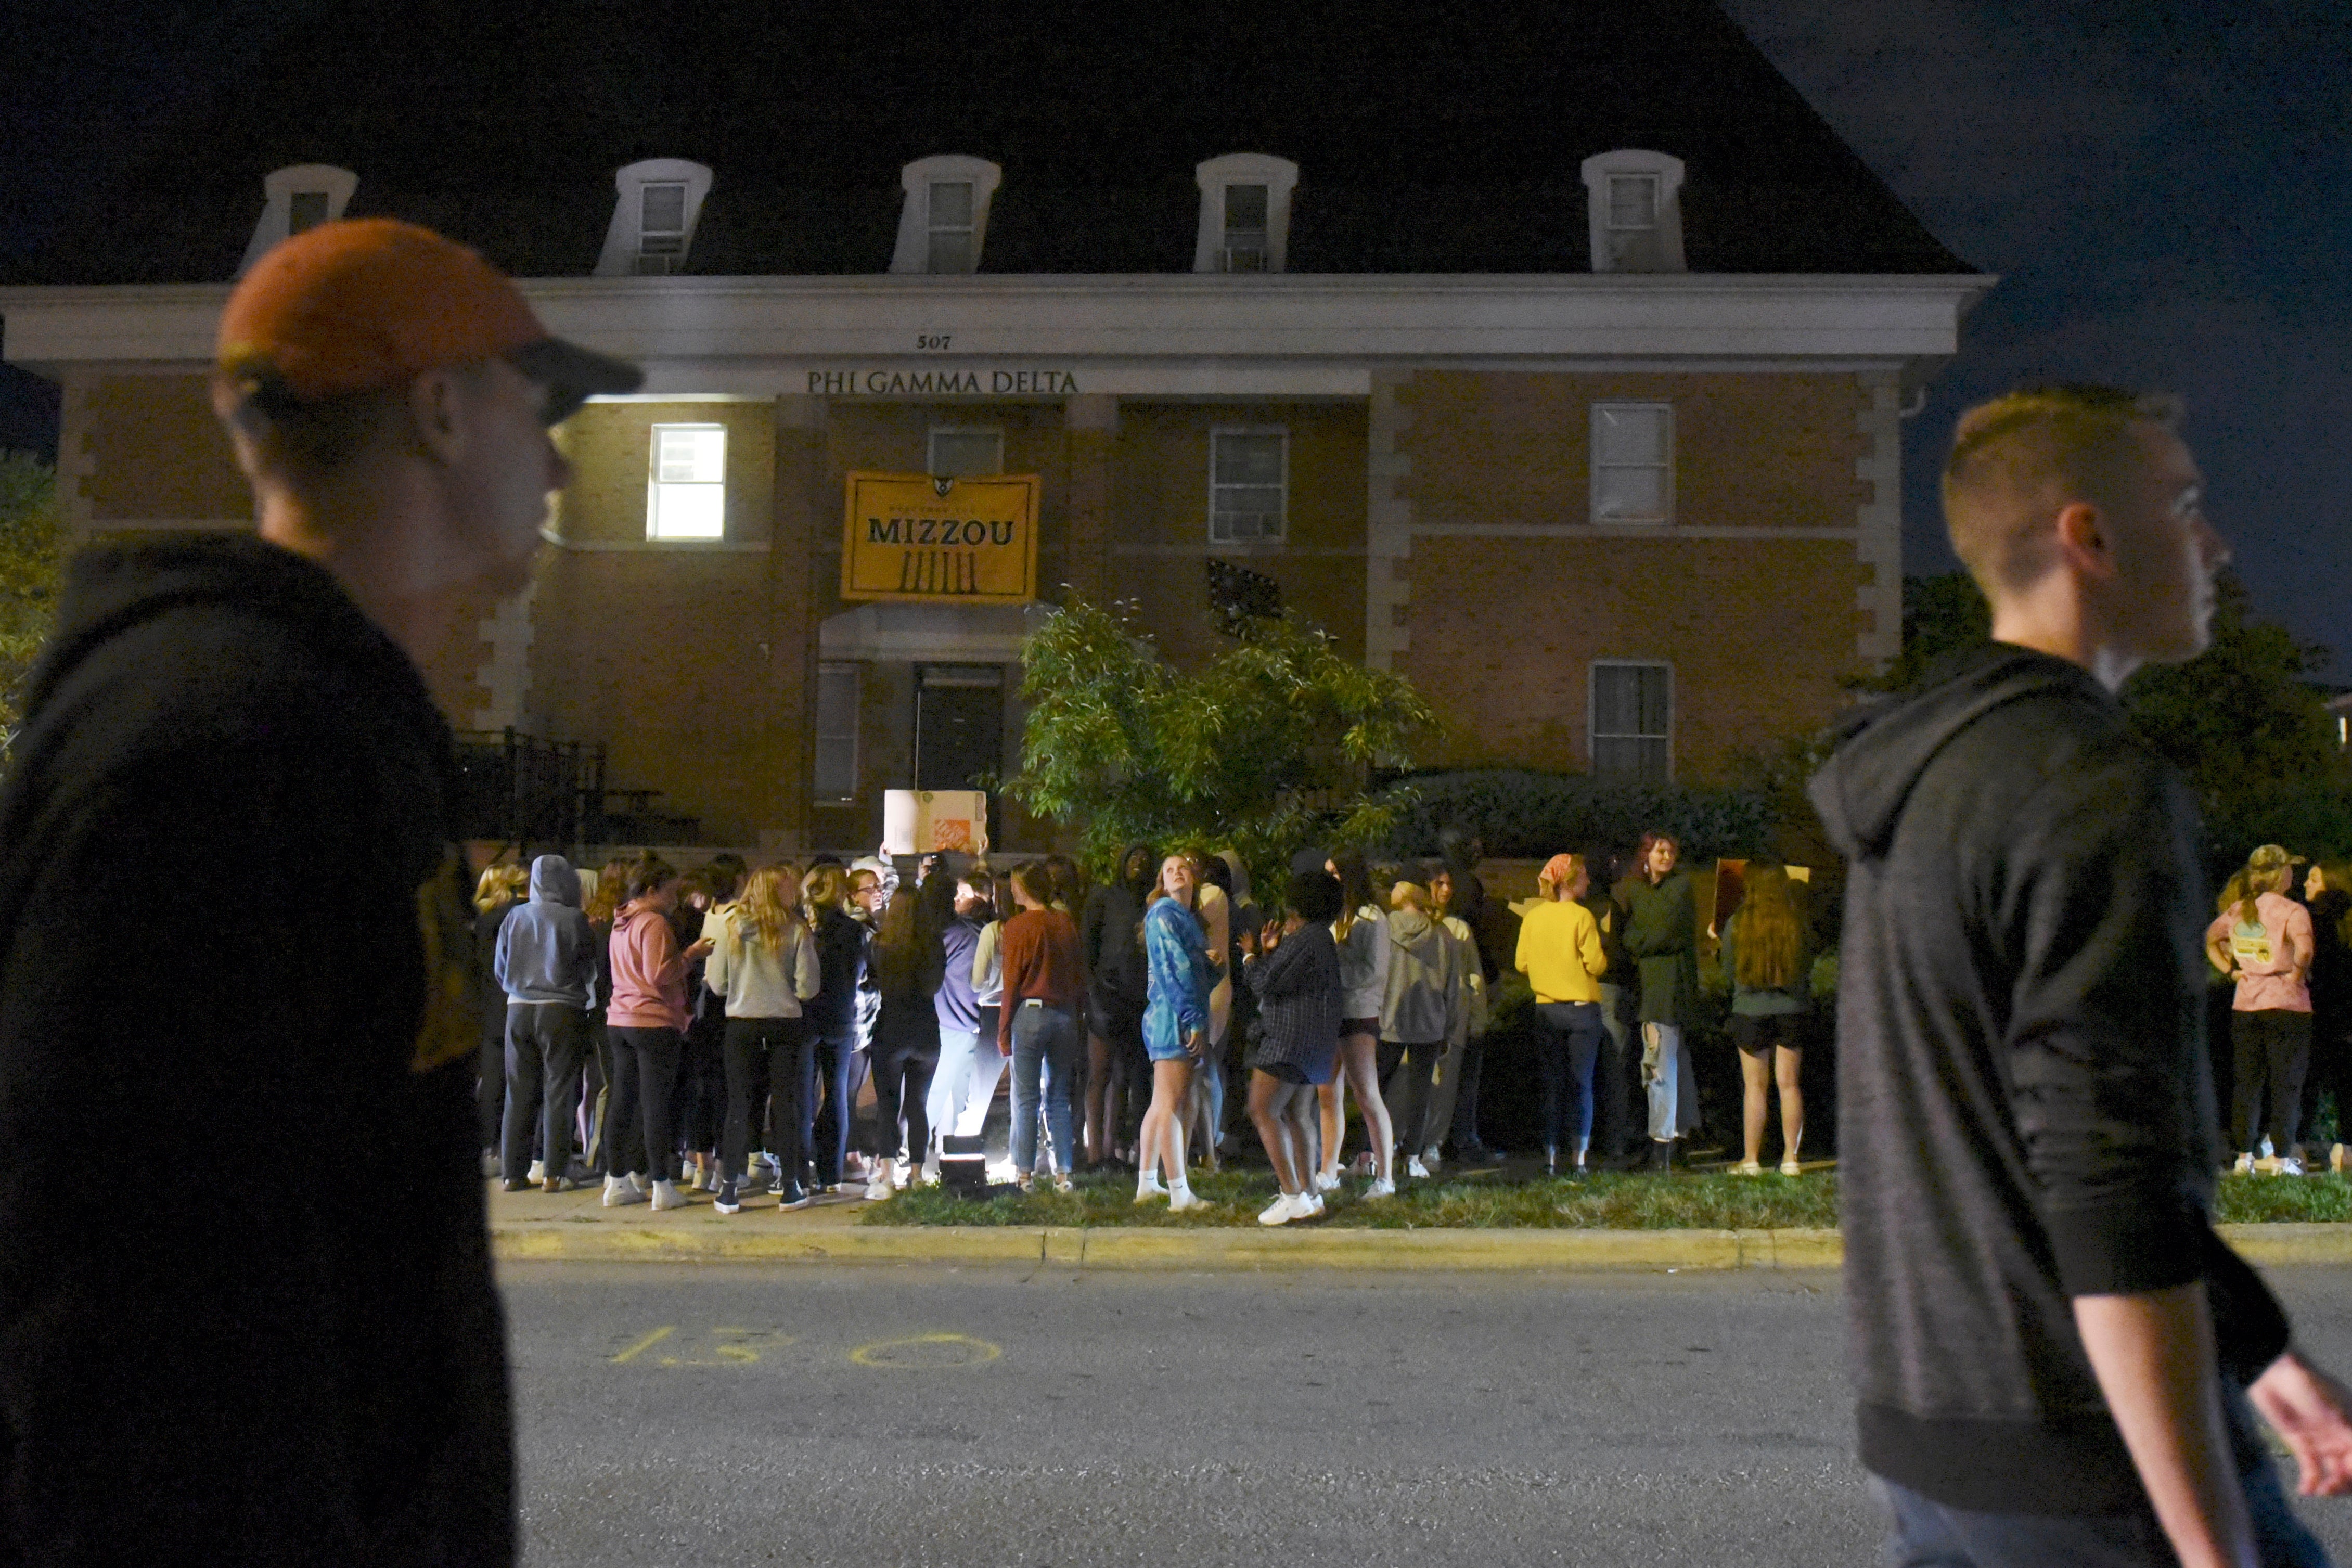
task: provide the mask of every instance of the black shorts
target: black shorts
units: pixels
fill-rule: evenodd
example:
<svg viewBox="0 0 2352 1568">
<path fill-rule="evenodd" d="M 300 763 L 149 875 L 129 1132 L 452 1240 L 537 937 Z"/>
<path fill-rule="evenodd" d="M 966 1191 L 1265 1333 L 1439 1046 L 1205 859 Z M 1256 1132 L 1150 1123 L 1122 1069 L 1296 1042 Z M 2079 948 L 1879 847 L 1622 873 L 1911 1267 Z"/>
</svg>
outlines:
<svg viewBox="0 0 2352 1568">
<path fill-rule="evenodd" d="M 1253 1065 L 1252 1070 L 1264 1073 L 1284 1083 L 1297 1085 L 1307 1085 L 1310 1081 L 1303 1068 L 1286 1061 L 1276 1061 Z"/>
<path fill-rule="evenodd" d="M 1143 1005 L 1131 1003 L 1123 998 L 1097 997 L 1090 998 L 1087 1024 L 1089 1032 L 1108 1042 L 1115 1055 L 1140 1064 L 1148 1060 L 1142 1032 Z"/>
<path fill-rule="evenodd" d="M 1760 1057 L 1769 1055 L 1775 1047 L 1794 1051 L 1802 1048 L 1799 1031 L 1800 1016 L 1794 1014 L 1758 1015 L 1735 1015 L 1728 1019 L 1733 1042 L 1743 1054 Z"/>
</svg>

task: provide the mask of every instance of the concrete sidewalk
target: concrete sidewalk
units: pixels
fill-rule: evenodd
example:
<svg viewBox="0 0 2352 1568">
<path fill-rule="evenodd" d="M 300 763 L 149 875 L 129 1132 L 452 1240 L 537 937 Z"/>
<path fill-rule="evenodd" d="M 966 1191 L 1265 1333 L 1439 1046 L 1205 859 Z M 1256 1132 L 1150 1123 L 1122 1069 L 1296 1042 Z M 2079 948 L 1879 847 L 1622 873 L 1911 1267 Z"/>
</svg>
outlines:
<svg viewBox="0 0 2352 1568">
<path fill-rule="evenodd" d="M 644 1204 L 606 1210 L 593 1188 L 562 1194 L 489 1193 L 489 1216 L 494 1256 L 514 1261 L 1036 1263 L 1065 1268 L 1232 1270 L 1276 1268 L 1477 1270 L 1830 1268 L 1842 1263 L 1842 1241 L 1834 1230 L 1366 1229 L 1309 1225 L 1285 1226 L 935 1226 L 861 1225 L 865 1200 L 834 1195 L 800 1211 L 781 1213 L 772 1199 L 753 1197 L 737 1215 L 718 1215 L 708 1194 L 694 1194 L 684 1208 L 656 1213 Z M 2223 1235 L 2249 1260 L 2266 1266 L 2352 1265 L 2352 1225 L 2302 1224 L 2224 1226 Z"/>
</svg>

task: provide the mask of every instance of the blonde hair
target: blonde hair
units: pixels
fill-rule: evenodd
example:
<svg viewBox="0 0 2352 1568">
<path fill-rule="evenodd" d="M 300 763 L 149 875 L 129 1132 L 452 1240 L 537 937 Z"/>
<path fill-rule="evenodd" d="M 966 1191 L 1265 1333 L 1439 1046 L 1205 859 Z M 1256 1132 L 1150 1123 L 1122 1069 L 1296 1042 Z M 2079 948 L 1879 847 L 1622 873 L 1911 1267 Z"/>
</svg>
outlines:
<svg viewBox="0 0 2352 1568">
<path fill-rule="evenodd" d="M 803 899 L 813 910 L 837 908 L 847 896 L 847 876 L 840 867 L 829 864 L 813 868 L 802 883 Z"/>
<path fill-rule="evenodd" d="M 1791 984 L 1797 976 L 1803 936 L 1793 884 L 1783 864 L 1756 861 L 1747 868 L 1743 900 L 1730 924 L 1736 929 L 1735 983 L 1751 989 L 1778 990 Z"/>
<path fill-rule="evenodd" d="M 592 924 L 607 925 L 614 920 L 617 905 L 622 900 L 632 864 L 631 860 L 616 858 L 609 861 L 597 871 L 583 903 L 583 911 Z"/>
<path fill-rule="evenodd" d="M 2057 510 L 2074 500 L 2107 500 L 2120 478 L 2143 458 L 2140 433 L 2147 426 L 2175 429 L 2182 412 L 2177 399 L 2098 385 L 2067 384 L 2019 389 L 1969 409 L 1960 416 L 1942 477 L 1942 502 L 1953 550 L 1989 597 L 2024 587 L 2042 577 L 2055 559 L 2056 535 L 2050 524 Z"/>
<path fill-rule="evenodd" d="M 529 873 L 526 868 L 515 863 L 497 863 L 485 868 L 478 879 L 473 904 L 478 913 L 487 914 L 515 902 L 528 888 Z"/>
<path fill-rule="evenodd" d="M 801 922 L 797 907 L 800 890 L 797 868 L 788 865 L 761 867 L 750 873 L 732 908 L 742 923 L 747 923 L 763 948 L 772 954 L 781 953 Z"/>
<path fill-rule="evenodd" d="M 1425 915 L 1431 913 L 1431 898 L 1427 890 L 1420 884 L 1401 879 L 1391 886 L 1389 901 L 1391 908 L 1411 908 Z"/>
</svg>

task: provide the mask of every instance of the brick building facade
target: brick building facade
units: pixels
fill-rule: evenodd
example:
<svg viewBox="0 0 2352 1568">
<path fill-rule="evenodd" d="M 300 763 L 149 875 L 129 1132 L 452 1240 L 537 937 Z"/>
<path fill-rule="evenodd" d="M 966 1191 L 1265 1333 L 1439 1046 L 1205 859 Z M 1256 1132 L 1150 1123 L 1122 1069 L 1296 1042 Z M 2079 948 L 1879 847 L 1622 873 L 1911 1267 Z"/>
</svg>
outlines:
<svg viewBox="0 0 2352 1568">
<path fill-rule="evenodd" d="M 472 241 L 512 272 L 556 331 L 647 365 L 646 394 L 589 405 L 558 433 L 576 476 L 551 512 L 538 581 L 516 602 L 477 606 L 427 673 L 457 726 L 604 742 L 613 779 L 657 790 L 711 841 L 781 850 L 873 844 L 886 787 L 953 787 L 1018 755 L 1018 647 L 1034 606 L 843 599 L 844 493 L 851 472 L 1038 475 L 1036 599 L 1116 600 L 1179 663 L 1213 652 L 1206 563 L 1220 559 L 1262 575 L 1351 657 L 1408 675 L 1447 721 L 1446 762 L 1717 779 L 1747 752 L 1824 721 L 1848 675 L 1895 651 L 1900 602 L 1899 416 L 1989 283 L 1937 246 L 1710 5 L 1498 7 L 1477 26 L 1575 18 L 1569 44 L 1503 48 L 1433 0 L 1321 28 L 1212 6 L 1254 45 L 1240 91 L 1183 92 L 1176 65 L 1217 55 L 1202 38 L 1141 40 L 1049 5 L 945 56 L 879 11 L 828 44 L 830 63 L 734 7 L 735 49 L 894 81 L 895 94 L 817 113 L 782 88 L 662 95 L 591 37 L 567 43 L 576 68 L 613 89 L 446 120 L 438 142 L 414 135 L 395 89 L 434 58 L 428 15 L 374 31 L 378 85 L 320 84 L 298 37 L 207 114 L 203 172 L 159 159 L 36 275 L 0 290 L 6 356 L 62 387 L 61 488 L 79 532 L 250 525 L 250 504 L 204 395 L 213 324 L 240 258 L 320 217 L 389 211 Z M 1051 39 L 1066 69 L 1010 107 L 984 87 Z M 122 245 L 143 200 L 172 205 L 171 247 Z M 1448 73 L 1449 49 L 1481 49 L 1475 114 Z M 1045 836 L 1013 814 L 999 840 L 1038 847 Z"/>
</svg>

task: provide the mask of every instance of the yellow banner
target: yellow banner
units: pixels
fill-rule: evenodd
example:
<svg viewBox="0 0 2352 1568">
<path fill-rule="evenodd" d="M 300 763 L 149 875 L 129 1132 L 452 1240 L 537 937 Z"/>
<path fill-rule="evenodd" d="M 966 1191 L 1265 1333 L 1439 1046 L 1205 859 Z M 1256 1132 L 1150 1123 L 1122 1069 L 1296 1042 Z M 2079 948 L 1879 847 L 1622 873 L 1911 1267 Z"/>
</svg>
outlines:
<svg viewBox="0 0 2352 1568">
<path fill-rule="evenodd" d="M 920 475 L 851 472 L 847 478 L 841 596 L 845 599 L 1018 604 L 1036 598 L 1038 476 L 1029 475 L 947 479 Z"/>
</svg>

